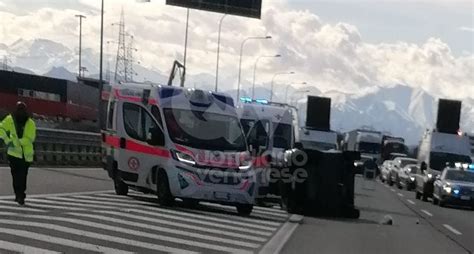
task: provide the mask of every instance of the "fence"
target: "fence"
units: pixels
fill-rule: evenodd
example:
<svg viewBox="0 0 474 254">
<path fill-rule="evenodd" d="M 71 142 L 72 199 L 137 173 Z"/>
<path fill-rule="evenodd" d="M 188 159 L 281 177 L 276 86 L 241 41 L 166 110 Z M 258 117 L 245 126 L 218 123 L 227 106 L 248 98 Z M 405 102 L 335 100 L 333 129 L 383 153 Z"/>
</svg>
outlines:
<svg viewBox="0 0 474 254">
<path fill-rule="evenodd" d="M 62 166 L 100 166 L 101 157 L 101 143 L 100 134 L 96 133 L 72 131 L 39 128 L 37 132 L 37 138 L 35 144 L 35 165 Z M 6 150 L 4 144 L 0 141 L 0 164 L 7 164 Z"/>
</svg>

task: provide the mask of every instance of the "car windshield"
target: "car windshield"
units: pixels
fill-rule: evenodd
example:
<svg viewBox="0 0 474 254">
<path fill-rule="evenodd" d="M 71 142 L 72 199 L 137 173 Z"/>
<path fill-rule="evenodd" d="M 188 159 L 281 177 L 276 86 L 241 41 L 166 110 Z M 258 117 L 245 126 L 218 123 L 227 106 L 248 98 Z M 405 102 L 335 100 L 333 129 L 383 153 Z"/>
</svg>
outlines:
<svg viewBox="0 0 474 254">
<path fill-rule="evenodd" d="M 293 134 L 292 131 L 292 126 L 288 124 L 276 123 L 272 123 L 275 128 L 273 136 L 273 146 L 276 148 L 290 149 L 291 147 L 291 142 Z"/>
<path fill-rule="evenodd" d="M 445 179 L 447 180 L 458 181 L 469 182 L 474 183 L 474 172 L 472 171 L 453 170 L 448 170 L 446 173 Z"/>
<path fill-rule="evenodd" d="M 380 153 L 381 145 L 382 144 L 374 143 L 364 142 L 360 142 L 359 145 L 359 151 L 362 153 L 376 154 Z"/>
<path fill-rule="evenodd" d="M 407 165 L 413 164 L 417 164 L 418 162 L 417 160 L 411 159 L 412 160 L 408 159 L 401 159 L 400 162 L 401 160 L 400 164 L 400 168 L 402 168 L 406 166 Z"/>
<path fill-rule="evenodd" d="M 406 168 L 409 172 L 410 173 L 414 174 L 418 171 L 419 167 L 420 166 L 414 165 L 409 165 L 411 166 L 407 166 Z"/>
<path fill-rule="evenodd" d="M 246 145 L 244 136 L 241 127 L 237 118 L 232 116 L 205 112 L 203 111 L 195 111 L 179 109 L 165 109 L 164 114 L 168 131 L 171 139 L 175 143 L 199 149 L 216 150 L 235 150 L 242 151 L 246 150 Z"/>
<path fill-rule="evenodd" d="M 430 155 L 430 168 L 439 171 L 441 171 L 446 167 L 447 163 L 454 163 L 458 162 L 465 163 L 471 163 L 471 159 L 469 156 L 463 155 L 453 154 L 447 153 L 431 152 Z"/>
<path fill-rule="evenodd" d="M 383 148 L 384 149 L 384 153 L 390 154 L 391 153 L 399 153 L 404 154 L 408 152 L 408 151 L 407 147 L 403 144 L 398 142 L 389 142 L 385 144 Z"/>
</svg>

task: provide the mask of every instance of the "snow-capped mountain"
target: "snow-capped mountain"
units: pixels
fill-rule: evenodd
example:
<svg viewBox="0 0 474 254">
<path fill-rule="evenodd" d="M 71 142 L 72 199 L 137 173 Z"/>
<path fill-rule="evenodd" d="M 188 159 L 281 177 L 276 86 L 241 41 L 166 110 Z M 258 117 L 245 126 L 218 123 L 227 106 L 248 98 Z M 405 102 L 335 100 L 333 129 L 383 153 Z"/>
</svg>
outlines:
<svg viewBox="0 0 474 254">
<path fill-rule="evenodd" d="M 432 128 L 435 123 L 437 108 L 437 100 L 442 94 L 433 95 L 419 88 L 403 85 L 395 85 L 391 87 L 371 87 L 352 93 L 345 93 L 338 91 L 336 86 L 332 91 L 321 92 L 318 87 L 309 85 L 295 87 L 288 87 L 277 83 L 274 88 L 273 100 L 277 102 L 284 102 L 286 97 L 288 102 L 294 103 L 310 95 L 323 96 L 332 98 L 332 129 L 344 131 L 368 125 L 382 131 L 389 132 L 394 135 L 406 137 L 408 144 L 417 144 L 425 128 Z M 39 74 L 64 79 L 75 80 L 78 63 L 77 49 L 73 46 L 67 46 L 49 40 L 39 39 L 29 41 L 21 39 L 10 45 L 0 44 L 0 50 L 10 57 L 14 70 L 20 70 L 20 72 L 28 72 L 32 71 Z M 138 73 L 134 80 L 141 81 L 149 81 L 164 84 L 168 83 L 169 70 L 158 70 L 136 65 L 134 70 Z M 210 90 L 214 90 L 215 84 L 215 78 L 212 74 L 201 73 L 187 76 L 187 86 Z M 463 100 L 461 124 L 464 131 L 474 133 L 474 98 Z M 83 52 L 83 66 L 87 68 L 86 76 L 98 78 L 98 54 L 91 49 L 85 48 Z M 219 81 L 219 91 L 225 91 L 236 97 L 236 81 L 222 75 Z M 255 86 L 255 98 L 269 99 L 271 83 Z M 243 79 L 241 87 L 241 96 L 251 96 L 252 84 Z M 113 61 L 108 61 L 113 56 L 104 56 L 104 72 L 114 67 Z M 109 75 L 104 74 L 104 78 L 109 76 L 113 78 L 113 74 Z M 301 114 L 300 118 L 306 117 Z"/>
</svg>

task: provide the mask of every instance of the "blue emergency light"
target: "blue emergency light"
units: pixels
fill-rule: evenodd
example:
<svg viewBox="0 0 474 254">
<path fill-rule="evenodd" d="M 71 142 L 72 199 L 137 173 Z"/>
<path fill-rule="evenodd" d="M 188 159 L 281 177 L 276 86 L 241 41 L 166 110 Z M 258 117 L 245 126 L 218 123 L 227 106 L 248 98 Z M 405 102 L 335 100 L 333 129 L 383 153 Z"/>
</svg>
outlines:
<svg viewBox="0 0 474 254">
<path fill-rule="evenodd" d="M 474 170 L 474 164 L 470 164 L 468 168 L 470 169 L 468 170 Z"/>
<path fill-rule="evenodd" d="M 262 99 L 256 99 L 255 102 L 261 104 L 268 104 L 268 100 Z"/>
<path fill-rule="evenodd" d="M 241 97 L 240 100 L 241 102 L 250 103 L 252 102 L 252 99 L 248 97 Z"/>
</svg>

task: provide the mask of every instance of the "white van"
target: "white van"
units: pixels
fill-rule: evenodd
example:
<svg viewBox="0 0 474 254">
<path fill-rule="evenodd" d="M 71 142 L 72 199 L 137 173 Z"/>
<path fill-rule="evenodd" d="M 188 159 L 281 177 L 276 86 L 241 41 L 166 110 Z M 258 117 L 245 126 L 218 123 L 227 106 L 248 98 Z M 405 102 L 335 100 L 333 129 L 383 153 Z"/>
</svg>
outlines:
<svg viewBox="0 0 474 254">
<path fill-rule="evenodd" d="M 248 144 L 252 146 L 253 150 L 252 156 L 262 159 L 258 160 L 254 160 L 259 182 L 258 198 L 262 199 L 266 198 L 268 194 L 275 194 L 279 192 L 276 184 L 271 184 L 270 176 L 272 168 L 279 167 L 283 165 L 285 151 L 293 149 L 295 140 L 295 129 L 293 123 L 294 119 L 293 114 L 293 110 L 285 104 L 272 103 L 265 100 L 249 100 L 242 99 L 243 103 L 238 106 L 238 114 L 246 136 Z"/>
<path fill-rule="evenodd" d="M 200 200 L 236 206 L 239 214 L 250 214 L 253 208 L 255 193 L 257 188 L 251 158 L 248 152 L 246 141 L 232 98 L 224 94 L 167 86 L 142 86 L 135 84 L 124 84 L 113 87 L 109 97 L 106 130 L 102 133 L 104 152 L 103 161 L 106 169 L 114 180 L 116 193 L 120 195 L 127 195 L 129 187 L 145 192 L 156 193 L 160 204 L 171 206 L 177 197 L 190 204 L 197 204 Z"/>
</svg>

